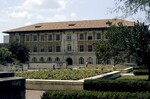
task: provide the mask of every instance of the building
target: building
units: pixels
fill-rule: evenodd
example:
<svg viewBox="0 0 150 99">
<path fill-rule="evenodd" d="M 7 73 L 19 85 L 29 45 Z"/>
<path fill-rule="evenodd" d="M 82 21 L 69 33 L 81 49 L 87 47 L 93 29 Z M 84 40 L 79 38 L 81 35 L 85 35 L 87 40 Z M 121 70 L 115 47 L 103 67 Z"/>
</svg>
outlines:
<svg viewBox="0 0 150 99">
<path fill-rule="evenodd" d="M 9 43 L 9 35 L 4 35 L 3 38 L 3 43 Z"/>
<path fill-rule="evenodd" d="M 6 33 L 9 34 L 9 41 L 12 42 L 14 41 L 27 44 L 30 50 L 30 62 L 36 63 L 37 62 L 43 63 L 45 62 L 49 63 L 54 62 L 67 62 L 69 66 L 70 65 L 85 65 L 88 60 L 88 64 L 102 64 L 96 58 L 94 50 L 92 45 L 95 41 L 99 40 L 103 40 L 107 39 L 105 36 L 107 29 L 111 25 L 117 24 L 117 23 L 121 22 L 124 24 L 122 25 L 133 26 L 134 22 L 118 19 L 106 19 L 104 20 L 92 20 L 76 21 L 60 22 L 40 23 L 22 27 L 5 31 L 2 33 Z"/>
</svg>

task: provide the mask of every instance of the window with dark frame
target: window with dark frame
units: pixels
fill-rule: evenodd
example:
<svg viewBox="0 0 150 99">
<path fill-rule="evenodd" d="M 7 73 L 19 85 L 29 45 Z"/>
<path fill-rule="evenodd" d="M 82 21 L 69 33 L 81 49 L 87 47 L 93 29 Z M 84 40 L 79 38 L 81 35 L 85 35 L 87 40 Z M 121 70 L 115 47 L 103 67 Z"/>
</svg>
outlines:
<svg viewBox="0 0 150 99">
<path fill-rule="evenodd" d="M 88 52 L 92 52 L 93 50 L 92 45 L 88 45 Z"/>
<path fill-rule="evenodd" d="M 84 40 L 84 34 L 80 34 L 79 36 L 80 40 Z"/>
<path fill-rule="evenodd" d="M 88 40 L 92 40 L 92 33 L 88 33 Z"/>
<path fill-rule="evenodd" d="M 60 46 L 56 46 L 56 52 L 60 52 Z"/>
<path fill-rule="evenodd" d="M 81 45 L 80 45 L 79 49 L 80 47 L 79 51 L 82 52 L 84 51 L 84 47 L 85 46 Z"/>
<path fill-rule="evenodd" d="M 58 34 L 56 34 L 56 40 L 60 40 L 60 35 Z"/>
</svg>

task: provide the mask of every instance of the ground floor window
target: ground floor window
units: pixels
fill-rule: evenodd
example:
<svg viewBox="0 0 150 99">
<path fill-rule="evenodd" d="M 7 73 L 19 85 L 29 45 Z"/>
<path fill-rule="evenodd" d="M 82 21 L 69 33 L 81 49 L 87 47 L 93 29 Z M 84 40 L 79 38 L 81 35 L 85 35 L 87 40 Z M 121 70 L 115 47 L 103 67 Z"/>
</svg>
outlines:
<svg viewBox="0 0 150 99">
<path fill-rule="evenodd" d="M 79 59 L 79 64 L 84 64 L 84 59 L 85 58 L 81 57 Z"/>
<path fill-rule="evenodd" d="M 38 61 L 37 60 L 36 57 L 33 57 L 32 59 L 32 63 L 33 61 L 34 63 Z"/>
</svg>

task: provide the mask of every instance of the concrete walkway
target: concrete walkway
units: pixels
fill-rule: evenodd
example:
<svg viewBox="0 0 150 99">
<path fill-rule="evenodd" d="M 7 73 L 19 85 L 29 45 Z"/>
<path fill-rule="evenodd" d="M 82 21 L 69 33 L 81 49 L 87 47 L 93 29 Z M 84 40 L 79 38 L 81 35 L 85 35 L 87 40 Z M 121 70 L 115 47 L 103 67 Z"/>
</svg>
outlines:
<svg viewBox="0 0 150 99">
<path fill-rule="evenodd" d="M 26 99 L 41 99 L 42 94 L 43 96 L 44 91 L 31 90 L 26 90 Z"/>
</svg>

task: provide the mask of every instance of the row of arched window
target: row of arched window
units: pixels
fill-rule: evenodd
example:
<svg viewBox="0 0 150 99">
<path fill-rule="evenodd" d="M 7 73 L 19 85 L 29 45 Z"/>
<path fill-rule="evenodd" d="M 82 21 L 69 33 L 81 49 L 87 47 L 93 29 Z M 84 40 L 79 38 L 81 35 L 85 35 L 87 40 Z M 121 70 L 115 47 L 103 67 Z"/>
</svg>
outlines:
<svg viewBox="0 0 150 99">
<path fill-rule="evenodd" d="M 48 57 L 46 60 L 42 57 L 39 58 L 39 60 L 35 57 L 33 57 L 32 60 L 32 62 L 36 62 L 34 63 L 39 62 L 52 62 L 53 61 L 51 57 Z M 88 57 L 90 58 L 85 59 L 82 57 L 80 57 L 79 60 L 79 64 L 86 64 L 84 63 L 88 62 L 88 64 L 93 64 L 93 58 L 92 57 Z M 56 62 L 60 62 L 60 59 L 61 58 L 57 57 L 53 60 Z M 102 64 L 102 62 L 100 60 L 96 59 L 96 64 Z M 109 64 L 111 62 L 106 63 Z"/>
</svg>

